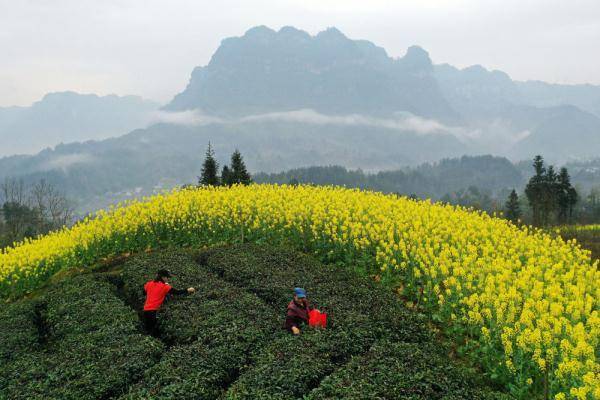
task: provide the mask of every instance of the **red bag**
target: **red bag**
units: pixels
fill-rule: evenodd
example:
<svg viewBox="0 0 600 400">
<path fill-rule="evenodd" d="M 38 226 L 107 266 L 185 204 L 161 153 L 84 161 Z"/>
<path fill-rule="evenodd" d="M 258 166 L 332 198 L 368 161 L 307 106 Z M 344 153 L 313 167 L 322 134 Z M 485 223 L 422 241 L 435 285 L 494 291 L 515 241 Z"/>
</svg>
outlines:
<svg viewBox="0 0 600 400">
<path fill-rule="evenodd" d="M 318 310 L 314 309 L 309 312 L 309 326 L 314 327 L 320 327 L 325 328 L 327 323 L 327 313 L 322 313 Z"/>
</svg>

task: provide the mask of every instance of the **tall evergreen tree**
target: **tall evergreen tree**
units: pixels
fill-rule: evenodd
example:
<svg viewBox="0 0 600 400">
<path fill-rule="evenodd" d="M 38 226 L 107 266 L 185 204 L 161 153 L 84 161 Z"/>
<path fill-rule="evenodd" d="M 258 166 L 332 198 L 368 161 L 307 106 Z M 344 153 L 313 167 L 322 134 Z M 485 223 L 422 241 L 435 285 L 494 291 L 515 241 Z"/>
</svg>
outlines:
<svg viewBox="0 0 600 400">
<path fill-rule="evenodd" d="M 570 205 L 569 193 L 570 187 L 571 189 L 570 178 L 567 169 L 563 167 L 559 172 L 558 181 L 557 210 L 557 218 L 560 223 L 566 223 L 569 215 L 569 203 Z"/>
<path fill-rule="evenodd" d="M 224 186 L 230 186 L 232 185 L 231 178 L 231 172 L 228 166 L 224 165 L 222 169 L 221 176 L 221 184 Z"/>
<path fill-rule="evenodd" d="M 551 164 L 547 169 L 547 170 L 543 180 L 541 204 L 541 221 L 543 225 L 549 225 L 551 216 L 554 214 L 558 207 L 558 199 L 560 190 L 558 180 L 558 176 L 555 172 L 554 168 Z"/>
<path fill-rule="evenodd" d="M 209 142 L 201 172 L 201 176 L 199 180 L 199 185 L 210 186 L 219 186 L 218 169 L 218 164 L 215 158 L 213 149 L 212 148 L 210 142 Z"/>
<path fill-rule="evenodd" d="M 569 198 L 568 219 L 571 220 L 573 219 L 573 213 L 576 205 L 579 200 L 579 196 L 577 191 L 576 190 L 573 186 L 571 186 L 568 191 L 569 193 L 568 198 Z"/>
<path fill-rule="evenodd" d="M 231 184 L 239 183 L 244 185 L 248 185 L 252 182 L 251 177 L 247 170 L 241 154 L 237 148 L 231 156 L 231 165 L 230 180 Z"/>
<path fill-rule="evenodd" d="M 572 217 L 574 208 L 578 201 L 578 193 L 572 185 L 570 181 L 570 177 L 567 170 L 564 166 L 560 171 L 558 177 L 558 194 L 557 198 L 558 214 L 558 218 L 559 222 L 564 223 L 568 222 Z"/>
<path fill-rule="evenodd" d="M 540 225 L 542 222 L 542 204 L 544 193 L 544 187 L 546 171 L 543 159 L 539 154 L 534 158 L 533 165 L 535 173 L 530 179 L 525 189 L 525 193 L 532 212 L 532 221 L 534 225 Z"/>
<path fill-rule="evenodd" d="M 510 194 L 508 199 L 505 205 L 505 217 L 514 223 L 518 222 L 521 217 L 522 213 L 520 209 L 519 200 L 517 193 L 513 188 Z"/>
</svg>

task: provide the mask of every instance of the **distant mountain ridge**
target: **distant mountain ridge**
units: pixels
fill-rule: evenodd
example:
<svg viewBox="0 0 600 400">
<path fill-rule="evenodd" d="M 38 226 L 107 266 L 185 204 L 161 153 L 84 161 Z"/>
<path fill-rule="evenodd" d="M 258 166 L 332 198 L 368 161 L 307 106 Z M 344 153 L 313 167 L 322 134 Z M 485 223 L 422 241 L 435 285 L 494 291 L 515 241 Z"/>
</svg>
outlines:
<svg viewBox="0 0 600 400">
<path fill-rule="evenodd" d="M 309 108 L 323 113 L 344 114 L 358 113 L 373 115 L 387 115 L 402 111 L 447 122 L 457 122 L 458 116 L 444 98 L 433 75 L 433 67 L 428 54 L 419 47 L 411 47 L 403 58 L 393 59 L 388 56 L 384 49 L 364 40 L 355 41 L 348 38 L 335 28 L 330 28 L 314 36 L 292 27 L 285 27 L 277 31 L 261 26 L 249 30 L 241 37 L 224 39 L 207 66 L 195 68 L 186 89 L 165 106 L 165 110 L 176 111 L 199 109 L 209 114 L 224 115 L 247 115 L 278 111 L 288 111 Z"/>
<path fill-rule="evenodd" d="M 243 36 L 224 39 L 207 66 L 195 68 L 187 87 L 163 108 L 168 111 L 199 110 L 207 115 L 226 116 L 243 116 L 308 109 L 329 115 L 357 114 L 381 117 L 389 117 L 407 113 L 438 122 L 449 128 L 462 127 L 466 153 L 490 153 L 508 156 L 514 159 L 529 158 L 544 149 L 548 158 L 561 162 L 581 158 L 593 157 L 600 152 L 595 136 L 600 136 L 600 86 L 548 84 L 536 81 L 524 82 L 513 81 L 504 71 L 490 71 L 479 65 L 459 69 L 447 64 L 434 65 L 426 51 L 417 46 L 410 47 L 404 57 L 390 58 L 385 50 L 368 41 L 349 39 L 337 29 L 330 28 L 314 36 L 292 27 L 284 27 L 277 31 L 260 25 L 249 30 Z M 550 146 L 535 147 L 547 140 L 554 143 L 559 132 L 569 142 L 568 151 Z M 556 122 L 556 114 L 562 115 L 558 132 Z"/>
<path fill-rule="evenodd" d="M 54 146 L 61 143 L 90 140 L 98 140 L 125 134 L 134 129 L 147 126 L 152 120 L 152 113 L 159 108 L 159 104 L 134 96 L 98 96 L 94 94 L 81 94 L 73 92 L 59 92 L 47 94 L 29 107 L 14 107 L 0 108 L 0 156 L 25 153 L 35 153 L 46 147 Z"/>
<path fill-rule="evenodd" d="M 514 159 L 529 158 L 536 154 L 545 154 L 548 158 L 561 162 L 572 160 L 593 158 L 600 154 L 600 86 L 584 85 L 565 85 L 549 84 L 537 81 L 520 82 L 512 80 L 506 73 L 499 71 L 490 71 L 480 66 L 472 66 L 461 70 L 447 64 L 435 65 L 435 74 L 445 96 L 453 107 L 464 119 L 467 125 L 478 128 L 483 132 L 478 142 L 481 150 L 509 156 Z"/>
</svg>

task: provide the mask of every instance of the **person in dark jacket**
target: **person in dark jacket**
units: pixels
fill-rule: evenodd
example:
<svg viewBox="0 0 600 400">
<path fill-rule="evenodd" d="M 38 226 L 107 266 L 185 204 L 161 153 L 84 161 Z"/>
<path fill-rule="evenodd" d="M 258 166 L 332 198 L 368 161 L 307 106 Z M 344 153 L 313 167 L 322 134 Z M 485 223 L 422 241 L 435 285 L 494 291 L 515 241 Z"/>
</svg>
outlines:
<svg viewBox="0 0 600 400">
<path fill-rule="evenodd" d="M 159 337 L 159 333 L 157 317 L 157 312 L 168 294 L 181 295 L 194 293 L 195 289 L 191 287 L 187 289 L 175 289 L 168 284 L 168 279 L 172 276 L 168 270 L 162 269 L 157 272 L 155 279 L 147 282 L 144 286 L 144 291 L 146 298 L 143 310 L 143 321 L 146 332 L 155 337 Z"/>
<path fill-rule="evenodd" d="M 306 292 L 303 288 L 298 287 L 294 289 L 294 296 L 291 302 L 288 304 L 286 318 L 284 328 L 294 335 L 300 334 L 300 326 L 303 324 L 308 324 L 310 307 L 307 299 Z"/>
</svg>

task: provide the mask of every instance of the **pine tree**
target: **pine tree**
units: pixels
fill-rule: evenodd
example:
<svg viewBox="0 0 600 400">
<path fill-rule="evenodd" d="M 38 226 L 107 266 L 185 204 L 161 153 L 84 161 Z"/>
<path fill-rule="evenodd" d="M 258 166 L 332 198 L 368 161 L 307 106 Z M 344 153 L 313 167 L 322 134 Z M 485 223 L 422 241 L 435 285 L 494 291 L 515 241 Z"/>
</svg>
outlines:
<svg viewBox="0 0 600 400">
<path fill-rule="evenodd" d="M 230 186 L 232 185 L 231 178 L 231 172 L 228 166 L 224 165 L 222 169 L 221 176 L 221 184 L 224 186 Z"/>
<path fill-rule="evenodd" d="M 579 200 L 579 196 L 576 190 L 573 186 L 571 186 L 568 191 L 569 193 L 568 198 L 569 198 L 568 219 L 572 220 L 573 216 L 573 212 L 575 208 L 575 206 Z"/>
<path fill-rule="evenodd" d="M 522 214 L 519 203 L 519 199 L 516 191 L 513 189 L 510 194 L 508 199 L 505 205 L 505 217 L 514 223 L 518 222 Z"/>
<path fill-rule="evenodd" d="M 538 154 L 534 159 L 533 165 L 535 172 L 534 176 L 531 177 L 525 189 L 525 193 L 532 212 L 532 221 L 534 225 L 541 225 L 542 204 L 544 192 L 544 187 L 546 170 L 544 166 L 543 158 Z"/>
<path fill-rule="evenodd" d="M 218 164 L 214 156 L 214 152 L 209 141 L 207 152 L 206 150 L 206 156 L 202 168 L 201 172 L 201 176 L 199 180 L 199 184 L 205 186 L 219 186 L 219 179 L 217 175 L 218 171 Z"/>
<path fill-rule="evenodd" d="M 558 193 L 557 200 L 558 209 L 557 218 L 560 223 L 566 223 L 568 217 L 569 211 L 569 190 L 571 186 L 570 179 L 567 169 L 563 167 L 560 171 L 558 178 L 558 183 L 559 189 Z"/>
<path fill-rule="evenodd" d="M 239 183 L 244 185 L 248 185 L 252 182 L 251 177 L 247 170 L 241 154 L 237 148 L 231 156 L 231 165 L 230 180 L 231 184 Z"/>
<path fill-rule="evenodd" d="M 572 216 L 574 208 L 578 200 L 578 194 L 574 187 L 571 185 L 570 178 L 568 171 L 564 166 L 560 171 L 557 184 L 558 188 L 557 202 L 558 210 L 558 219 L 560 223 L 567 223 Z"/>
<path fill-rule="evenodd" d="M 543 180 L 541 206 L 541 221 L 544 226 L 549 224 L 551 215 L 553 215 L 558 208 L 558 199 L 560 190 L 558 180 L 558 176 L 555 172 L 554 168 L 551 164 L 547 169 L 547 170 Z"/>
</svg>

